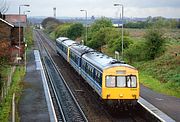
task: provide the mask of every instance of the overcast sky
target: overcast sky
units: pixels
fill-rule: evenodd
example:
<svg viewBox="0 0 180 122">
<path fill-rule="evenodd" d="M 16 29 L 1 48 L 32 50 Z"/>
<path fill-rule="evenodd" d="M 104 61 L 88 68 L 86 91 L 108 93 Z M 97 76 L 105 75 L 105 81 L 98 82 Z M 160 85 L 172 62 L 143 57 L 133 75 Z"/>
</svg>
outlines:
<svg viewBox="0 0 180 122">
<path fill-rule="evenodd" d="M 106 16 L 107 17 L 118 17 L 121 8 L 113 6 L 114 3 L 120 3 L 124 5 L 124 16 L 129 17 L 135 17 L 160 16 L 167 17 L 180 18 L 180 0 L 7 0 L 7 1 L 9 5 L 9 10 L 5 13 L 18 13 L 18 6 L 21 4 L 28 4 L 30 5 L 29 9 L 28 7 L 22 7 L 21 12 L 28 10 L 32 11 L 27 15 L 32 16 L 53 16 L 53 7 L 56 7 L 57 10 L 56 13 L 58 17 L 82 17 L 86 14 L 82 12 L 80 12 L 80 9 L 84 9 L 88 11 L 88 15 L 90 18 L 93 14 L 96 17 Z M 0 0 L 1 3 L 3 1 L 1 0 Z"/>
</svg>

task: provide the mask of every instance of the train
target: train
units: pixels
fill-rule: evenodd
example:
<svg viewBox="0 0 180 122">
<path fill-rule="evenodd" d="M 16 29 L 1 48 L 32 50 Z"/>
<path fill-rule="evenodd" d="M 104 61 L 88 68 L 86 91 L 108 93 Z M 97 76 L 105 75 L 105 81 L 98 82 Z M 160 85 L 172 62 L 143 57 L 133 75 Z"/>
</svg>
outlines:
<svg viewBox="0 0 180 122">
<path fill-rule="evenodd" d="M 135 106 L 136 105 L 139 98 L 140 87 L 138 75 L 138 70 L 134 67 L 125 63 L 122 61 L 117 60 L 102 53 L 84 45 L 82 45 L 66 37 L 60 37 L 56 39 L 56 49 L 57 53 L 63 57 L 84 79 L 92 88 L 99 96 L 100 98 L 111 106 L 119 106 L 126 104 L 131 106 Z"/>
</svg>

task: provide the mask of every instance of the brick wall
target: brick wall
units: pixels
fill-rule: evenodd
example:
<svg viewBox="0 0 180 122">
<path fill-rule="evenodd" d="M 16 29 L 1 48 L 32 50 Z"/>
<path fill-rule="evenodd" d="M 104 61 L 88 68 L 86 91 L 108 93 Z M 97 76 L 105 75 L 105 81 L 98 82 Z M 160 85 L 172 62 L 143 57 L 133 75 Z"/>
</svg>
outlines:
<svg viewBox="0 0 180 122">
<path fill-rule="evenodd" d="M 0 40 L 6 40 L 10 41 L 11 39 L 11 31 L 12 27 L 1 21 L 0 22 Z"/>
<path fill-rule="evenodd" d="M 19 28 L 18 27 L 14 27 L 12 30 L 12 45 L 19 45 Z M 21 43 L 23 43 L 23 29 L 21 26 L 20 31 L 20 37 L 21 35 L 20 39 L 21 37 Z"/>
</svg>

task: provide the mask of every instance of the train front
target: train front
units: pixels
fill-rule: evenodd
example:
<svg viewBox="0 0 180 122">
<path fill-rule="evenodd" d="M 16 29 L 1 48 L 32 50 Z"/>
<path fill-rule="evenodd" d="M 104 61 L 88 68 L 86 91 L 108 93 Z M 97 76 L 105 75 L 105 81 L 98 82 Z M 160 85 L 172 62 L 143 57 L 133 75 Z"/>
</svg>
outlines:
<svg viewBox="0 0 180 122">
<path fill-rule="evenodd" d="M 126 64 L 122 64 L 121 66 L 112 66 L 104 69 L 103 72 L 102 92 L 102 97 L 108 104 L 113 105 L 125 105 L 123 104 L 132 105 L 136 105 L 137 101 L 139 97 L 139 91 L 140 93 L 139 87 L 138 72 L 135 68 L 131 66 Z"/>
</svg>

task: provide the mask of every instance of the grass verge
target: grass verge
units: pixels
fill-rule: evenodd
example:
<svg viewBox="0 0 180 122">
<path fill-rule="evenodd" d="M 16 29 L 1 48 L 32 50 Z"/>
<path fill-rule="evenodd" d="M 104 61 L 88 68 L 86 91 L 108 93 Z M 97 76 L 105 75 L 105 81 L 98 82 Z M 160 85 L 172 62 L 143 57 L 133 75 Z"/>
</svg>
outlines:
<svg viewBox="0 0 180 122">
<path fill-rule="evenodd" d="M 22 88 L 23 88 L 21 84 L 20 84 L 23 77 L 25 73 L 24 68 L 25 67 L 17 67 L 13 75 L 12 82 L 12 83 L 8 91 L 8 94 L 4 99 L 0 105 L 0 121 L 2 122 L 6 122 L 10 121 L 10 117 L 12 102 L 13 93 L 17 94 L 16 95 L 16 103 L 18 102 L 21 94 Z M 17 112 L 16 114 L 16 121 L 19 121 L 19 118 L 17 116 Z"/>
<path fill-rule="evenodd" d="M 149 75 L 142 71 L 140 71 L 139 75 L 140 81 L 143 85 L 149 88 L 154 91 L 164 94 L 177 97 L 180 98 L 180 94 L 179 94 L 180 92 L 179 85 L 175 83 L 172 82 L 162 83 L 158 80 Z"/>
</svg>

